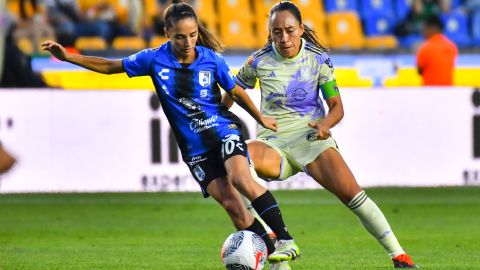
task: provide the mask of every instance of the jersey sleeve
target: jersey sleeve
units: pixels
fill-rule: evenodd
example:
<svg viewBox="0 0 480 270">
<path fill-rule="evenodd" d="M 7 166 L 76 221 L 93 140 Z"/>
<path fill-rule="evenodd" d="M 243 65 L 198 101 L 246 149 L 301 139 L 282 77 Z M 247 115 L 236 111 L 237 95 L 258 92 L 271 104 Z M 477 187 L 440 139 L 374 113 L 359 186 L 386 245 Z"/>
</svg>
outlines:
<svg viewBox="0 0 480 270">
<path fill-rule="evenodd" d="M 334 97 L 339 95 L 339 91 L 338 87 L 336 83 L 336 78 L 334 72 L 334 68 L 330 58 L 327 53 L 323 53 L 320 60 L 319 65 L 320 73 L 319 80 L 318 84 L 323 96 L 324 100 Z"/>
<path fill-rule="evenodd" d="M 253 56 L 250 56 L 238 72 L 236 78 L 238 85 L 245 89 L 253 89 L 255 86 L 257 79 L 256 72 L 252 65 L 253 61 Z"/>
<path fill-rule="evenodd" d="M 122 60 L 123 65 L 126 72 L 129 77 L 142 76 L 149 75 L 150 71 L 150 64 L 156 54 L 156 50 L 150 49 L 146 49 L 137 53 L 124 58 Z"/>
<path fill-rule="evenodd" d="M 234 88 L 236 83 L 235 81 L 235 77 L 224 59 L 220 54 L 215 54 L 215 56 L 217 64 L 216 76 L 219 84 L 225 91 L 229 91 L 233 89 Z"/>
</svg>

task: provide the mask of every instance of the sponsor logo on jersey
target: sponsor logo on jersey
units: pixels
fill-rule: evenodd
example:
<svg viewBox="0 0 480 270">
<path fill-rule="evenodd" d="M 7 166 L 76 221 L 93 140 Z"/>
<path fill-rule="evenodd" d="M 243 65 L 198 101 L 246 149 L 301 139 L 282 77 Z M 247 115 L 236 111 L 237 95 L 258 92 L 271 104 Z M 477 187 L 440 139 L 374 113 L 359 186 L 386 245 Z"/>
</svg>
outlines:
<svg viewBox="0 0 480 270">
<path fill-rule="evenodd" d="M 288 95 L 283 93 L 278 93 L 270 92 L 269 95 L 271 97 L 277 97 L 284 98 L 288 97 Z"/>
<path fill-rule="evenodd" d="M 193 172 L 199 181 L 203 181 L 205 178 L 205 174 L 204 170 L 199 166 L 201 165 L 196 165 L 193 170 Z"/>
<path fill-rule="evenodd" d="M 215 115 L 209 118 L 205 119 L 201 119 L 195 118 L 191 120 L 190 125 L 190 129 L 196 133 L 201 132 L 208 129 L 212 127 L 218 126 L 218 122 L 217 124 L 216 122 L 219 116 Z"/>
<path fill-rule="evenodd" d="M 208 90 L 206 89 L 202 89 L 200 92 L 200 97 L 203 98 L 207 98 L 208 96 Z"/>
<path fill-rule="evenodd" d="M 159 73 L 158 71 L 158 76 L 163 80 L 168 80 L 169 78 L 169 76 L 167 76 L 170 70 L 166 68 L 163 68 Z"/>
<path fill-rule="evenodd" d="M 167 87 L 165 86 L 167 85 L 162 85 L 161 87 L 165 94 L 168 95 L 169 95 L 169 92 Z"/>
<path fill-rule="evenodd" d="M 209 71 L 200 71 L 199 74 L 199 82 L 202 87 L 206 87 L 210 85 L 211 83 L 211 76 L 213 74 Z"/>
<path fill-rule="evenodd" d="M 237 129 L 237 125 L 232 123 L 233 124 L 229 124 L 228 126 L 228 129 Z"/>
<path fill-rule="evenodd" d="M 305 100 L 307 95 L 307 91 L 301 88 L 297 88 L 299 89 L 294 90 L 291 96 L 293 96 L 291 97 L 297 101 L 301 101 Z"/>
<path fill-rule="evenodd" d="M 179 103 L 180 103 L 189 110 L 193 111 L 197 111 L 201 110 L 201 106 L 193 101 L 187 98 L 186 98 L 183 97 L 178 99 Z"/>
<path fill-rule="evenodd" d="M 190 161 L 186 162 L 188 163 L 188 165 L 192 166 L 204 161 L 207 160 L 207 157 L 201 156 L 203 155 L 200 155 L 192 157 Z"/>
</svg>

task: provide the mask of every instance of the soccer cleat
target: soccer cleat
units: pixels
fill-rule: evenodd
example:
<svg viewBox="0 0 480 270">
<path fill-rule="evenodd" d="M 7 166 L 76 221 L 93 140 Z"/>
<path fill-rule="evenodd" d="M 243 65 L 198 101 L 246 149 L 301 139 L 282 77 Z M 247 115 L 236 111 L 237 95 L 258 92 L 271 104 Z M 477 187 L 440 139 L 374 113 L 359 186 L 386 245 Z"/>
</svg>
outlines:
<svg viewBox="0 0 480 270">
<path fill-rule="evenodd" d="M 285 261 L 281 262 L 276 262 L 270 263 L 269 268 L 269 270 L 291 270 L 291 268 L 288 261 Z"/>
<path fill-rule="evenodd" d="M 278 238 L 277 238 L 275 233 L 273 232 L 269 232 L 268 235 L 270 239 L 275 247 L 277 246 Z"/>
<path fill-rule="evenodd" d="M 270 263 L 275 262 L 289 261 L 294 260 L 298 257 L 300 256 L 300 250 L 299 248 L 295 243 L 293 239 L 291 240 L 278 240 L 276 249 L 273 253 L 268 256 L 268 260 Z"/>
<path fill-rule="evenodd" d="M 402 254 L 397 256 L 392 259 L 394 266 L 394 268 L 419 268 L 414 264 L 409 255 L 405 254 Z"/>
</svg>

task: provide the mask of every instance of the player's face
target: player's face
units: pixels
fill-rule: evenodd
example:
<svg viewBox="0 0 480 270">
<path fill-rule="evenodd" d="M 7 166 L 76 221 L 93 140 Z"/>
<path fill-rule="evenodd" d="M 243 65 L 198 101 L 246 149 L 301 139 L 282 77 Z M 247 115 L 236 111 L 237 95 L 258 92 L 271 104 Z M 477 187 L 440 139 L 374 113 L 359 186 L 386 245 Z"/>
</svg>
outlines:
<svg viewBox="0 0 480 270">
<path fill-rule="evenodd" d="M 172 45 L 175 55 L 179 58 L 193 60 L 195 57 L 195 47 L 198 37 L 198 25 L 195 19 L 191 18 L 186 18 L 178 21 L 171 27 L 165 29 L 166 35 L 171 41 Z"/>
<path fill-rule="evenodd" d="M 274 13 L 270 20 L 269 28 L 272 39 L 275 44 L 276 48 L 280 54 L 286 58 L 291 58 L 295 56 L 299 53 L 301 44 L 301 36 L 304 32 L 304 28 L 290 11 L 279 11 Z"/>
</svg>

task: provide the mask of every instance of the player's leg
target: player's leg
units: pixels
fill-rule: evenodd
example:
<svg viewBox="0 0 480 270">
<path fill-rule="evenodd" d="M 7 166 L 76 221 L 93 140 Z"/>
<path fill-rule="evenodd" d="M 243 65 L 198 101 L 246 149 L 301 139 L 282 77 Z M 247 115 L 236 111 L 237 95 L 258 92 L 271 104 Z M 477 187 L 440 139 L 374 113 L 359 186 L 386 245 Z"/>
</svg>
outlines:
<svg viewBox="0 0 480 270">
<path fill-rule="evenodd" d="M 218 157 L 220 151 L 213 151 L 208 153 L 193 157 L 184 159 L 194 178 L 200 186 L 204 197 L 212 196 L 226 211 L 235 227 L 239 230 L 249 230 L 261 236 L 267 234 L 264 228 L 258 220 L 253 218 L 242 202 L 239 194 L 230 181 L 226 178 L 227 173 L 222 159 Z M 268 238 L 264 240 L 270 253 L 274 252 L 275 248 L 271 242 L 269 245 Z"/>
<path fill-rule="evenodd" d="M 12 168 L 16 161 L 14 157 L 5 150 L 0 143 L 0 174 L 6 172 Z"/>
<path fill-rule="evenodd" d="M 254 181 L 250 172 L 247 156 L 247 145 L 240 135 L 231 134 L 222 138 L 222 155 L 227 173 L 227 177 L 239 192 L 250 200 L 253 207 L 265 222 L 275 233 L 278 239 L 284 243 L 286 247 L 290 248 L 289 252 L 283 251 L 283 248 L 277 248 L 276 252 L 269 255 L 269 261 L 276 260 L 281 261 L 295 259 L 299 254 L 299 249 L 294 242 L 287 229 L 277 203 L 271 192 L 255 181 Z"/>
<path fill-rule="evenodd" d="M 282 158 L 278 151 L 265 143 L 259 140 L 247 142 L 248 147 L 248 151 L 251 160 L 254 166 L 254 170 L 260 177 L 268 179 L 279 179 L 281 171 L 281 166 Z"/>
<path fill-rule="evenodd" d="M 396 267 L 396 258 L 402 259 L 404 264 L 399 268 L 414 268 L 414 264 L 404 252 L 384 215 L 377 205 L 370 199 L 357 183 L 351 171 L 338 151 L 333 148 L 329 148 L 321 153 L 315 160 L 307 165 L 306 169 L 311 176 L 321 185 L 339 198 L 359 219 L 370 234 L 378 240 L 394 261 Z"/>
<path fill-rule="evenodd" d="M 274 179 L 278 179 L 280 175 L 281 161 L 281 156 L 277 151 L 260 140 L 247 141 L 249 157 L 250 158 L 249 167 L 252 177 L 256 182 L 260 183 L 260 178 L 257 173 L 257 169 L 261 173 L 263 178 Z M 276 237 L 273 232 L 258 214 L 255 210 L 251 204 L 250 200 L 245 197 L 246 196 L 241 195 L 243 201 L 247 208 L 252 214 L 256 218 L 260 221 L 265 228 L 267 232 L 270 236 L 272 238 Z"/>
</svg>

